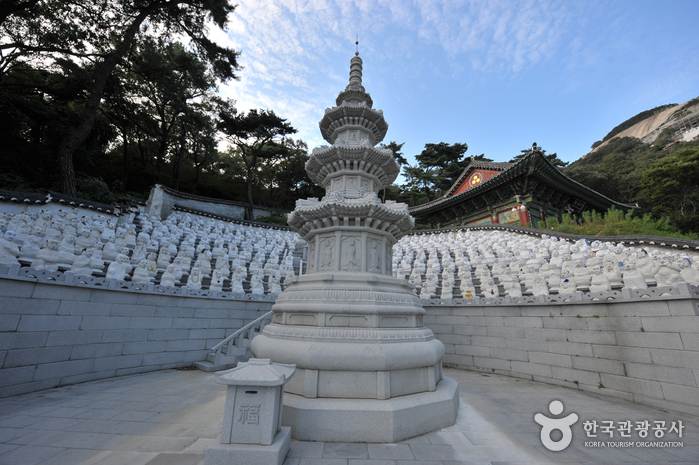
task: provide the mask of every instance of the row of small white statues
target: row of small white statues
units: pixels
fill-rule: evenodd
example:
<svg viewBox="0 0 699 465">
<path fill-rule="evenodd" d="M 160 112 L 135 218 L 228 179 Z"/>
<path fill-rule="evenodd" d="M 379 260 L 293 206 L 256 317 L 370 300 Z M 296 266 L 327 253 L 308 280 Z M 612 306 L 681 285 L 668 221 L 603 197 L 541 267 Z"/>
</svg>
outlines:
<svg viewBox="0 0 699 465">
<path fill-rule="evenodd" d="M 124 279 L 133 271 L 132 282 L 151 282 L 161 273 L 160 284 L 173 285 L 185 276 L 189 288 L 201 288 L 203 278 L 210 278 L 212 289 L 223 287 L 225 280 L 230 280 L 233 292 L 241 292 L 242 284 L 250 273 L 250 291 L 256 293 L 267 275 L 270 292 L 275 292 L 284 279 L 293 274 L 293 253 L 300 241 L 299 236 L 292 232 L 262 230 L 258 228 L 175 213 L 162 222 L 146 215 L 139 217 L 140 231 L 136 234 L 137 227 L 132 214 L 119 224 L 100 215 L 83 216 L 78 223 L 79 227 L 73 228 L 77 220 L 77 208 L 70 212 L 60 211 L 55 216 L 46 210 L 38 214 L 22 213 L 18 215 L 4 214 L 0 219 L 2 235 L 0 239 L 0 264 L 8 265 L 21 262 L 39 270 L 55 271 L 68 270 L 81 276 L 103 275 L 105 264 L 107 278 Z M 73 233 L 81 229 L 81 236 L 77 239 Z M 23 234 L 18 234 L 11 228 L 16 228 Z M 215 265 L 212 270 L 212 260 L 215 255 Z"/>
<path fill-rule="evenodd" d="M 393 267 L 395 276 L 407 279 L 413 284 L 421 298 L 453 299 L 456 280 L 460 281 L 458 289 L 462 297 L 499 297 L 502 291 L 509 296 L 561 294 L 572 294 L 577 291 L 606 292 L 619 288 L 646 289 L 650 286 L 673 286 L 682 281 L 699 286 L 699 263 L 686 255 L 640 249 L 596 241 L 591 244 L 583 239 L 573 243 L 545 235 L 541 238 L 497 231 L 477 234 L 467 230 L 440 234 L 413 235 L 405 237 L 393 248 Z M 480 292 L 476 291 L 474 279 L 478 280 Z"/>
</svg>

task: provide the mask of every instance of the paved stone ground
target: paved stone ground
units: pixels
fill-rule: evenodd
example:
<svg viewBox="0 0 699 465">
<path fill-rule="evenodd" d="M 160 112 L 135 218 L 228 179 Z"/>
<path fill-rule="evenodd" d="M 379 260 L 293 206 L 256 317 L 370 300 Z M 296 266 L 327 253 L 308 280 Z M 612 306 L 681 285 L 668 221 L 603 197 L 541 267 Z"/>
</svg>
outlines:
<svg viewBox="0 0 699 465">
<path fill-rule="evenodd" d="M 285 465 L 445 465 L 470 464 L 513 465 L 563 463 L 611 464 L 620 463 L 670 463 L 699 464 L 699 418 L 660 410 L 590 393 L 491 374 L 447 369 L 445 373 L 460 383 L 461 404 L 457 424 L 452 427 L 395 444 L 359 444 L 303 442 L 293 441 Z M 59 388 L 0 400 L 0 465 L 60 464 L 191 465 L 203 464 L 206 447 L 219 439 L 226 388 L 215 383 L 214 374 L 173 370 L 124 377 Z M 548 406 L 552 400 L 561 400 L 565 407 L 562 417 L 574 411 L 580 418 L 573 428 L 573 441 L 565 451 L 551 452 L 542 446 L 539 437 L 541 427 L 532 420 L 536 413 L 549 415 Z M 607 421 L 649 421 L 683 422 L 684 430 L 681 438 L 675 433 L 666 433 L 663 439 L 655 439 L 652 430 L 645 440 L 632 429 L 630 438 L 620 438 L 617 430 L 612 438 L 598 430 L 596 438 L 587 438 L 581 423 L 586 420 Z M 610 447 L 601 448 L 585 447 L 585 441 L 623 441 L 634 442 L 656 440 L 683 442 L 683 447 L 670 448 Z"/>
</svg>

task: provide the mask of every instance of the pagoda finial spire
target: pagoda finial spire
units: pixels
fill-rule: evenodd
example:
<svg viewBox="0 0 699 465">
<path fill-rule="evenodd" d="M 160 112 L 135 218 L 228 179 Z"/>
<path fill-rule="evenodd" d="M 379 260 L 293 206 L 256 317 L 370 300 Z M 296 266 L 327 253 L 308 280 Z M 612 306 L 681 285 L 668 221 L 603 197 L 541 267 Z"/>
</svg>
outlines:
<svg viewBox="0 0 699 465">
<path fill-rule="evenodd" d="M 350 75 L 349 84 L 345 90 L 359 90 L 364 91 L 364 88 L 362 86 L 362 60 L 359 56 L 358 47 L 358 36 L 355 42 L 356 48 L 355 56 L 351 58 Z"/>
</svg>

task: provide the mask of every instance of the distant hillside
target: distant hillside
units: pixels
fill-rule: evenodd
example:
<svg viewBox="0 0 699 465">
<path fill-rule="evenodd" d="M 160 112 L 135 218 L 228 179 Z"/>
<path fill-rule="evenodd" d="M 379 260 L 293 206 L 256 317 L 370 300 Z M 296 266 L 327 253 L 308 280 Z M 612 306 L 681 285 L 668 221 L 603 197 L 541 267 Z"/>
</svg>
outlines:
<svg viewBox="0 0 699 465">
<path fill-rule="evenodd" d="M 660 106 L 640 113 L 620 124 L 607 134 L 602 140 L 595 143 L 591 152 L 582 158 L 585 159 L 605 146 L 612 140 L 616 138 L 632 137 L 650 145 L 659 139 L 671 141 L 677 140 L 690 141 L 699 135 L 699 97 L 679 105 L 673 104 Z"/>
<path fill-rule="evenodd" d="M 699 97 L 680 105 L 666 105 L 642 112 L 617 126 L 606 136 L 604 141 L 594 144 L 595 149 L 562 170 L 565 174 L 592 189 L 616 201 L 631 204 L 637 203 L 645 207 L 652 207 L 647 200 L 648 190 L 644 190 L 644 174 L 659 163 L 665 163 L 683 149 L 699 149 Z"/>
</svg>

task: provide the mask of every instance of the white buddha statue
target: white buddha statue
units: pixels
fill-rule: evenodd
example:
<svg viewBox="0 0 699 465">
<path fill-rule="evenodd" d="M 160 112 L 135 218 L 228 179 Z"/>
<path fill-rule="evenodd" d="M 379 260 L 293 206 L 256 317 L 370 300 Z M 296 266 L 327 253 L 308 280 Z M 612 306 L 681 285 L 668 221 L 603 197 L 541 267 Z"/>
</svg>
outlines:
<svg viewBox="0 0 699 465">
<path fill-rule="evenodd" d="M 175 274 L 175 264 L 169 264 L 166 269 L 161 276 L 160 281 L 160 285 L 174 287 L 179 280 Z"/>
<path fill-rule="evenodd" d="M 474 285 L 470 273 L 461 277 L 460 288 L 461 295 L 465 298 L 472 298 L 476 296 L 475 286 Z"/>
<path fill-rule="evenodd" d="M 441 291 L 440 298 L 448 300 L 449 299 L 453 299 L 453 294 L 454 278 L 453 273 L 448 273 L 444 271 L 441 286 Z"/>
<path fill-rule="evenodd" d="M 127 233 L 126 231 L 122 231 L 117 234 L 117 238 L 115 240 L 115 245 L 118 251 L 119 250 L 125 247 L 129 247 L 128 242 L 126 238 L 127 237 Z"/>
<path fill-rule="evenodd" d="M 3 230 L 0 239 L 0 264 L 7 265 L 18 264 L 18 258 L 20 253 L 19 248 L 14 241 L 16 234 L 14 230 Z"/>
<path fill-rule="evenodd" d="M 106 277 L 111 279 L 124 280 L 126 276 L 131 273 L 132 267 L 128 262 L 128 258 L 126 255 L 119 253 L 116 258 L 109 266 L 107 270 Z"/>
<path fill-rule="evenodd" d="M 571 273 L 571 272 L 564 268 L 561 272 L 561 280 L 558 289 L 558 294 L 574 294 L 577 290 L 577 285 L 575 279 Z"/>
<path fill-rule="evenodd" d="M 82 251 L 82 254 L 76 257 L 73 262 L 70 270 L 76 275 L 87 276 L 91 276 L 93 272 L 92 267 L 92 260 L 93 248 L 87 248 Z"/>
<path fill-rule="evenodd" d="M 487 276 L 482 278 L 480 288 L 482 296 L 488 298 L 499 297 L 499 289 L 492 276 Z"/>
<path fill-rule="evenodd" d="M 534 278 L 533 286 L 531 290 L 534 296 L 543 295 L 549 295 L 549 289 L 547 285 L 546 280 L 542 275 L 539 275 Z"/>
<path fill-rule="evenodd" d="M 53 239 L 45 240 L 45 246 L 37 252 L 36 258 L 32 262 L 30 266 L 38 270 L 44 270 L 53 272 L 58 271 L 58 262 L 59 264 L 58 250 L 59 242 Z"/>
<path fill-rule="evenodd" d="M 575 278 L 576 283 L 579 289 L 588 289 L 591 281 L 591 275 L 589 271 L 583 264 L 582 260 L 575 260 L 574 263 L 575 265 L 573 270 L 573 274 Z"/>
<path fill-rule="evenodd" d="M 90 238 L 90 234 L 89 230 L 84 230 L 81 235 L 76 238 L 74 242 L 74 253 L 80 254 L 84 249 L 92 247 L 94 244 Z"/>
<path fill-rule="evenodd" d="M 282 291 L 280 283 L 280 279 L 278 273 L 272 273 L 269 277 L 269 285 L 270 289 L 269 290 L 270 294 L 277 295 L 281 294 L 283 292 Z"/>
<path fill-rule="evenodd" d="M 147 245 L 145 241 L 140 238 L 133 251 L 131 258 L 131 263 L 134 264 L 140 263 L 140 261 L 146 258 L 147 252 Z"/>
<path fill-rule="evenodd" d="M 612 287 L 620 287 L 623 285 L 622 278 L 619 267 L 615 259 L 612 261 L 608 261 L 604 263 L 605 270 L 604 271 L 605 276 L 607 277 Z"/>
<path fill-rule="evenodd" d="M 680 259 L 676 263 L 677 267 L 680 269 L 680 273 L 684 281 L 692 285 L 699 285 L 699 271 L 694 267 L 690 259 L 685 257 Z"/>
<path fill-rule="evenodd" d="M 138 265 L 134 271 L 132 276 L 131 281 L 135 283 L 146 283 L 150 282 L 153 278 L 148 271 L 148 263 L 145 259 L 140 261 Z"/>
<path fill-rule="evenodd" d="M 116 236 L 112 236 L 104 245 L 103 250 L 103 259 L 107 261 L 111 261 L 115 260 L 116 256 L 118 253 L 118 249 L 116 245 Z"/>
<path fill-rule="evenodd" d="M 193 289 L 197 290 L 202 288 L 202 283 L 203 277 L 200 268 L 196 266 L 194 266 L 191 271 L 191 273 L 188 277 L 186 287 L 189 289 Z"/>
<path fill-rule="evenodd" d="M 156 276 L 158 269 L 158 267 L 156 261 L 157 255 L 152 252 L 147 255 L 146 260 L 146 265 L 149 276 L 154 277 Z"/>
<path fill-rule="evenodd" d="M 603 272 L 601 265 L 597 265 L 593 267 L 593 268 L 589 290 L 592 292 L 607 292 L 611 291 L 611 287 L 610 282 L 608 278 Z"/>
<path fill-rule="evenodd" d="M 23 242 L 18 259 L 26 262 L 33 260 L 40 249 L 43 242 L 43 240 L 41 236 L 35 233 L 34 229 L 30 235 L 26 235 Z"/>
<path fill-rule="evenodd" d="M 260 273 L 253 274 L 250 281 L 250 293 L 253 295 L 264 295 L 264 282 L 263 284 L 264 274 Z"/>
<path fill-rule="evenodd" d="M 246 277 L 247 273 L 242 265 L 234 268 L 231 283 L 231 292 L 235 294 L 244 294 L 245 292 L 242 284 Z"/>
<path fill-rule="evenodd" d="M 665 255 L 660 258 L 658 271 L 656 273 L 655 277 L 658 287 L 665 286 L 676 286 L 678 282 L 684 281 L 677 267 L 671 263 L 670 257 Z"/>
<path fill-rule="evenodd" d="M 65 236 L 61 242 L 58 249 L 59 262 L 59 266 L 63 268 L 69 268 L 71 264 L 72 264 L 76 257 L 75 250 L 75 244 L 76 238 L 73 236 Z M 83 251 L 81 249 L 80 253 Z"/>
<path fill-rule="evenodd" d="M 636 252 L 637 256 L 637 267 L 643 274 L 645 278 L 647 283 L 655 283 L 655 275 L 658 271 L 658 267 L 655 262 L 648 254 L 646 250 L 641 249 Z"/>
<path fill-rule="evenodd" d="M 516 276 L 509 275 L 512 279 L 508 281 L 502 283 L 504 288 L 505 294 L 514 297 L 522 297 L 522 293 L 521 284 Z"/>
<path fill-rule="evenodd" d="M 213 273 L 209 287 L 209 290 L 216 291 L 222 291 L 223 286 L 224 282 L 224 278 L 221 273 L 217 268 Z"/>
<path fill-rule="evenodd" d="M 211 276 L 211 263 L 208 250 L 206 250 L 199 254 L 194 266 L 199 267 L 201 272 L 202 276 Z"/>
<path fill-rule="evenodd" d="M 623 268 L 623 282 L 624 286 L 633 289 L 647 289 L 647 284 L 644 276 L 642 272 L 636 268 L 636 264 L 633 260 L 628 260 L 625 264 Z"/>
</svg>

